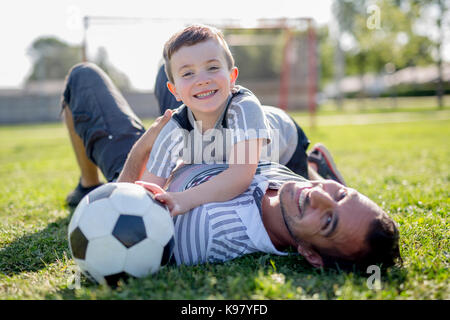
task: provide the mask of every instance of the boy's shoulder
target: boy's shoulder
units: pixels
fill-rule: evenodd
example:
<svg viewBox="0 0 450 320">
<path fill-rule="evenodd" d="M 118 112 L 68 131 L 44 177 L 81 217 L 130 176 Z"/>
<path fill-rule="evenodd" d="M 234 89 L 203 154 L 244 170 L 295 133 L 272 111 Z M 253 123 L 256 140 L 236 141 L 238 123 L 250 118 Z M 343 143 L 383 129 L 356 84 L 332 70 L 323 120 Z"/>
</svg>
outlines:
<svg viewBox="0 0 450 320">
<path fill-rule="evenodd" d="M 262 109 L 261 104 L 257 97 L 253 93 L 253 92 L 246 88 L 242 86 L 236 86 L 233 90 L 230 105 L 228 112 L 237 108 L 241 107 L 242 111 L 249 112 L 258 112 L 254 109 Z"/>
<path fill-rule="evenodd" d="M 188 107 L 184 104 L 173 110 L 172 116 L 168 123 L 169 125 L 170 123 L 172 128 L 175 127 L 183 129 L 190 131 L 193 129 L 191 122 L 189 120 L 188 111 Z"/>
<path fill-rule="evenodd" d="M 247 88 L 240 85 L 235 85 L 235 86 L 232 90 L 232 99 L 248 97 L 256 97 L 252 91 Z"/>
</svg>

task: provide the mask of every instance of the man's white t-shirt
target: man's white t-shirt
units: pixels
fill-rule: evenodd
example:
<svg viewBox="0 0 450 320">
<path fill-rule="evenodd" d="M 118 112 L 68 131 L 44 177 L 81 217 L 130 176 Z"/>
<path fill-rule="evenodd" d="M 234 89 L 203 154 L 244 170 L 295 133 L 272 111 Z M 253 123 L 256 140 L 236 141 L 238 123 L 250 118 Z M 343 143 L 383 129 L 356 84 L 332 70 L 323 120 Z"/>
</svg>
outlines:
<svg viewBox="0 0 450 320">
<path fill-rule="evenodd" d="M 295 181 L 303 183 L 309 183 L 304 178 L 297 175 L 282 165 L 266 162 L 259 165 L 254 178 L 249 188 L 242 194 L 229 201 L 212 203 L 202 205 L 184 214 L 174 218 L 175 231 L 173 253 L 177 265 L 183 264 L 190 265 L 227 261 L 251 253 L 262 252 L 280 255 L 287 255 L 287 253 L 277 250 L 272 243 L 262 221 L 262 198 L 268 188 L 277 189 L 286 181 Z M 179 192 L 195 186 L 204 182 L 226 169 L 227 165 L 203 165 L 183 166 L 175 171 L 169 182 L 168 191 Z"/>
</svg>

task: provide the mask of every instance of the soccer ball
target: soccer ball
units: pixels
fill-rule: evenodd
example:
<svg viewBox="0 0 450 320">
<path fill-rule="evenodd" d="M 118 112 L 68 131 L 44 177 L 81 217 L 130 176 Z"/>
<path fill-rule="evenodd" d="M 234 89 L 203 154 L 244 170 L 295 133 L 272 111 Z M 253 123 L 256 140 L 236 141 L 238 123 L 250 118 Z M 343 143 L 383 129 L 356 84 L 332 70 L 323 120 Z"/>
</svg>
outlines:
<svg viewBox="0 0 450 320">
<path fill-rule="evenodd" d="M 101 284 L 116 285 L 118 280 L 129 276 L 138 277 L 143 277 L 158 271 L 161 265 L 165 265 L 170 260 L 174 241 L 174 225 L 168 209 L 158 201 L 153 199 L 153 195 L 141 186 L 131 183 L 108 183 L 97 188 L 84 197 L 75 210 L 70 222 L 68 230 L 68 239 L 72 256 L 83 273 L 90 279 Z"/>
</svg>

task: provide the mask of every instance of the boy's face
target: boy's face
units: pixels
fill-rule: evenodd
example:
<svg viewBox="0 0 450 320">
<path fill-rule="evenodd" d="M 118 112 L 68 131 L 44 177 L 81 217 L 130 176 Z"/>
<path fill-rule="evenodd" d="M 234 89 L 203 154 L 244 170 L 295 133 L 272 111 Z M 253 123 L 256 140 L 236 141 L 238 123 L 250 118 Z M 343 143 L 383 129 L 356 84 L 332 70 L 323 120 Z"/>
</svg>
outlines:
<svg viewBox="0 0 450 320">
<path fill-rule="evenodd" d="M 170 63 L 174 81 L 174 83 L 168 82 L 168 87 L 177 100 L 182 102 L 190 108 L 199 121 L 204 117 L 219 116 L 235 83 L 238 73 L 236 66 L 229 71 L 222 46 L 215 40 L 208 40 L 191 46 L 184 46 L 172 55 Z"/>
</svg>

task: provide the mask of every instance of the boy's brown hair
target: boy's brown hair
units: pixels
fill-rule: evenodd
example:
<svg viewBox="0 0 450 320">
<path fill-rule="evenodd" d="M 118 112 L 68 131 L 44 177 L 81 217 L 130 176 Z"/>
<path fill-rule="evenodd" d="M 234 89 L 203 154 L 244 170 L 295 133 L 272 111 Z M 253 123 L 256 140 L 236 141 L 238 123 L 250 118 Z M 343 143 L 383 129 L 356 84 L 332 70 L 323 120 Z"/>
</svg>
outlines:
<svg viewBox="0 0 450 320">
<path fill-rule="evenodd" d="M 174 81 L 170 64 L 170 60 L 173 54 L 179 50 L 182 46 L 190 46 L 212 39 L 217 41 L 222 47 L 224 51 L 224 54 L 229 70 L 233 68 L 235 63 L 232 55 L 222 33 L 217 29 L 213 27 L 204 25 L 191 25 L 176 33 L 165 43 L 163 55 L 165 62 L 165 72 L 170 82 L 174 83 Z"/>
</svg>

